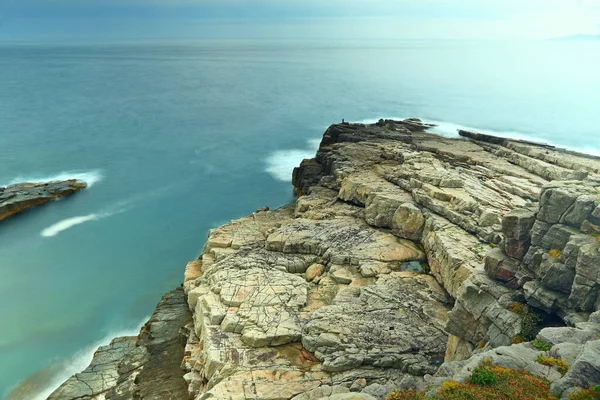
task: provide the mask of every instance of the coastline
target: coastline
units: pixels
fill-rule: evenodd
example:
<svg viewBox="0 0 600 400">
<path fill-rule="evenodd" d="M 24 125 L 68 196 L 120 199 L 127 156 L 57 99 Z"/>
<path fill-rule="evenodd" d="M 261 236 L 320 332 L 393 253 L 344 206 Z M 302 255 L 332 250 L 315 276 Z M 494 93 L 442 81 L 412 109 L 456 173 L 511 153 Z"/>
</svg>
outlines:
<svg viewBox="0 0 600 400">
<path fill-rule="evenodd" d="M 550 328 L 595 332 L 597 323 L 589 316 L 598 308 L 578 282 L 586 277 L 576 259 L 571 284 L 548 281 L 567 260 L 550 261 L 545 253 L 562 246 L 563 252 L 572 240 L 585 240 L 596 231 L 600 165 L 597 158 L 534 143 L 469 134 L 469 139 L 447 139 L 424 132 L 427 127 L 416 120 L 395 121 L 383 120 L 375 124 L 337 124 L 327 130 L 315 159 L 306 160 L 293 172 L 297 202 L 273 211 L 265 209 L 211 231 L 201 257 L 187 266 L 183 285 L 195 324 L 177 322 L 168 329 L 188 333 L 182 374 L 194 399 L 226 398 L 242 391 L 247 399 L 310 399 L 351 392 L 361 393 L 362 399 L 383 398 L 392 390 L 420 388 L 433 381 L 431 377 L 463 375 L 468 361 L 499 347 L 525 351 L 510 342 L 521 334 L 522 317 L 509 310 L 511 303 L 523 303 L 554 316 L 574 328 Z M 141 389 L 125 374 L 118 373 L 113 387 L 85 395 L 118 399 Z M 535 361 L 525 364 L 525 368 L 552 378 L 563 392 L 577 385 L 547 368 L 537 368 Z M 372 320 L 364 304 L 376 302 L 383 292 L 391 296 L 380 306 L 382 319 Z M 414 263 L 426 265 L 427 275 L 408 271 Z M 50 399 L 69 399 L 76 394 L 60 392 Z M 364 345 L 373 340 L 380 345 L 364 354 Z M 399 296 L 412 299 L 409 305 L 391 300 Z M 404 310 L 404 318 L 394 319 L 395 309 Z M 137 365 L 132 371 L 144 372 L 144 365 Z M 251 381 L 253 393 L 244 392 Z M 352 321 L 342 318 L 352 313 Z"/>
</svg>

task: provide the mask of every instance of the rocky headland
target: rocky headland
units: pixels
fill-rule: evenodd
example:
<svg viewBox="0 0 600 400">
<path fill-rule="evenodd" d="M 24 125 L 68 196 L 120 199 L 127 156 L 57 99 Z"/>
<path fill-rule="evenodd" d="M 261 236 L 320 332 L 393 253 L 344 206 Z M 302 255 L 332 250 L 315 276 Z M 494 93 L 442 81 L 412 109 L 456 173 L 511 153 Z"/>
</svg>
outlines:
<svg viewBox="0 0 600 400">
<path fill-rule="evenodd" d="M 34 183 L 22 183 L 11 185 L 4 187 L 0 187 L 0 221 L 11 216 L 27 209 L 41 205 L 55 199 L 69 195 L 87 187 L 86 183 L 80 180 L 74 180 L 57 181 Z"/>
<path fill-rule="evenodd" d="M 545 380 L 558 399 L 600 383 L 600 159 L 544 145 L 461 131 L 461 139 L 448 139 L 427 132 L 429 126 L 416 119 L 401 121 L 382 120 L 373 125 L 340 123 L 327 129 L 315 158 L 303 161 L 292 175 L 297 201 L 276 210 L 262 209 L 210 232 L 201 257 L 186 266 L 183 287 L 166 295 L 138 338 L 120 338 L 98 351 L 89 368 L 67 381 L 49 399 L 181 399 L 300 400 L 385 399 L 391 392 L 411 390 L 433 393 L 447 380 L 466 381 L 481 363 L 522 371 Z"/>
</svg>

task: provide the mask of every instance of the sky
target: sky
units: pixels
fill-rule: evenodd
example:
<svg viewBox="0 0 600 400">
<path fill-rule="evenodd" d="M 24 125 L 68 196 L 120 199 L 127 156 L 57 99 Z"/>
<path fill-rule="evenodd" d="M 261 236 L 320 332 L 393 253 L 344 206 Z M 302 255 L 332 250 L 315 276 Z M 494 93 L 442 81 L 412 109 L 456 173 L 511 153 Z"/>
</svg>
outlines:
<svg viewBox="0 0 600 400">
<path fill-rule="evenodd" d="M 593 35 L 600 34 L 600 0 L 269 0 L 0 0 L 0 40 L 62 40 L 164 38 L 298 38 L 321 39 L 518 39 L 539 40 L 580 34 Z"/>
</svg>

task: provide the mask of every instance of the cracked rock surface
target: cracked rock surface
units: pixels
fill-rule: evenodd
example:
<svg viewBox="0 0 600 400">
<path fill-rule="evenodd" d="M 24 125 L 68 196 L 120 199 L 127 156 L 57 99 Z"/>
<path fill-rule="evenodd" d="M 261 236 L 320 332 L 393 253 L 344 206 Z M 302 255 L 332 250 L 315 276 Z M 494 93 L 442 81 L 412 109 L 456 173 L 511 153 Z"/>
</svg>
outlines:
<svg viewBox="0 0 600 400">
<path fill-rule="evenodd" d="M 305 160 L 294 172 L 293 181 L 298 198 L 295 203 L 274 211 L 262 210 L 210 232 L 202 257 L 187 266 L 185 287 L 194 317 L 194 330 L 188 341 L 186 364 L 191 395 L 196 399 L 325 399 L 351 392 L 382 399 L 392 390 L 423 385 L 423 376 L 437 373 L 439 365 L 446 360 L 445 371 L 453 372 L 452 362 L 465 363 L 478 347 L 498 348 L 496 358 L 506 365 L 528 368 L 558 380 L 560 375 L 529 358 L 537 353 L 509 345 L 523 330 L 522 316 L 512 312 L 510 306 L 518 301 L 550 313 L 556 313 L 568 323 L 583 322 L 598 306 L 597 239 L 593 236 L 600 221 L 600 160 L 548 146 L 460 131 L 462 139 L 446 139 L 426 132 L 428 126 L 413 119 L 402 121 L 383 120 L 373 125 L 343 123 L 328 128 L 315 159 Z M 409 272 L 415 263 L 425 265 L 426 275 Z M 562 252 L 558 259 L 540 253 L 556 248 Z"/>
</svg>

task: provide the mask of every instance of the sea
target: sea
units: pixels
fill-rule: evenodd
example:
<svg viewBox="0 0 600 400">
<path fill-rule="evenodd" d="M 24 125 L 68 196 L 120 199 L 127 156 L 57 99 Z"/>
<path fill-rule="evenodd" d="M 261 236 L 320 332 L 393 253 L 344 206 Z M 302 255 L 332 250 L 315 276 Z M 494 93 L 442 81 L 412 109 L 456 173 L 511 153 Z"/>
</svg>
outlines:
<svg viewBox="0 0 600 400">
<path fill-rule="evenodd" d="M 46 43 L 0 41 L 0 186 L 18 182 L 77 178 L 87 181 L 87 190 L 0 222 L 0 400 L 35 400 L 44 399 L 69 376 L 86 368 L 96 348 L 121 335 L 135 335 L 163 294 L 181 284 L 186 263 L 200 254 L 209 230 L 265 206 L 276 208 L 293 200 L 292 170 L 302 159 L 314 156 L 324 130 L 331 124 L 346 121 L 373 122 L 378 119 L 417 117 L 437 125 L 433 132 L 452 138 L 460 128 L 543 142 L 600 155 L 600 41 L 520 42 L 328 40 L 207 40 Z"/>
</svg>

